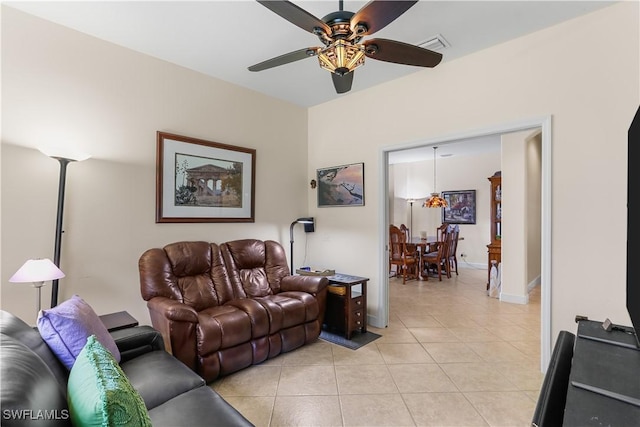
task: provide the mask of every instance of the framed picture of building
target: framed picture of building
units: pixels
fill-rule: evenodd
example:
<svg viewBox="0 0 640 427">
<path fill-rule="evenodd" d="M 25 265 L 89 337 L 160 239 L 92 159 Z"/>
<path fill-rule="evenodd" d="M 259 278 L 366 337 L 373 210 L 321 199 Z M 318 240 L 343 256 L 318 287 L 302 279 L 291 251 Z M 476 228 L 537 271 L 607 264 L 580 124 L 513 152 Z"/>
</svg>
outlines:
<svg viewBox="0 0 640 427">
<path fill-rule="evenodd" d="M 364 206 L 364 163 L 355 163 L 344 165 L 317 169 L 318 207 L 353 206 Z"/>
<path fill-rule="evenodd" d="M 209 222 L 255 222 L 255 174 L 256 150 L 162 132 L 157 131 L 156 194 L 156 223 Z"/>
<path fill-rule="evenodd" d="M 447 207 L 442 208 L 442 221 L 451 224 L 476 224 L 476 190 L 464 190 L 462 191 L 443 191 L 442 196 L 447 203 Z"/>
</svg>

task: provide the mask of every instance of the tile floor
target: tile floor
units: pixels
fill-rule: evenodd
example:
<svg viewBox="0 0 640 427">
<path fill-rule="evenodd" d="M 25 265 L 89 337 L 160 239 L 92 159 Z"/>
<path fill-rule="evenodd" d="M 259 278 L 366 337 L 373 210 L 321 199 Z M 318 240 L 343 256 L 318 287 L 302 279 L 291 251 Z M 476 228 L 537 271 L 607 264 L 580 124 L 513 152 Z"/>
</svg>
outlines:
<svg viewBox="0 0 640 427">
<path fill-rule="evenodd" d="M 543 378 L 539 368 L 540 346 L 540 299 L 539 286 L 531 292 L 529 305 L 508 304 L 486 296 L 486 270 L 460 267 L 458 276 L 451 279 L 403 282 L 398 279 L 390 279 L 390 322 L 386 329 L 368 328 L 382 337 L 356 351 L 321 341 L 212 382 L 211 386 L 257 426 L 529 426 Z"/>
</svg>

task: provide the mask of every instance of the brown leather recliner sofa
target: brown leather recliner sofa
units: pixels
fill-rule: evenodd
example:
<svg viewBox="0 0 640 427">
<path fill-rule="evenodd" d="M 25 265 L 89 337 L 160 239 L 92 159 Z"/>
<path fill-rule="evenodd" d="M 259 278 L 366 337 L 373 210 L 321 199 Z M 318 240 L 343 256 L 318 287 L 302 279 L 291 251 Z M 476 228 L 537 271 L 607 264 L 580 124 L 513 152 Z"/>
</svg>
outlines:
<svg viewBox="0 0 640 427">
<path fill-rule="evenodd" d="M 284 249 L 278 242 L 245 239 L 218 244 L 199 241 L 178 242 L 145 251 L 139 261 L 141 293 L 148 306 L 153 327 L 161 333 L 168 351 L 209 382 L 219 377 L 259 363 L 317 340 L 321 330 L 325 309 L 328 280 L 324 277 L 308 276 L 291 276 Z"/>
</svg>

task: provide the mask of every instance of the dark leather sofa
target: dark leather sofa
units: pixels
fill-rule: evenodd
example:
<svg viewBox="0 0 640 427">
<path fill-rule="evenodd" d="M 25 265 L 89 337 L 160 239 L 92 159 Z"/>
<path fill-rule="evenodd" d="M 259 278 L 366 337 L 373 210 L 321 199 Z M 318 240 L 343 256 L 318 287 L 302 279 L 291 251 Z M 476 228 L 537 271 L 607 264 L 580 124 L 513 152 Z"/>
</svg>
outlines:
<svg viewBox="0 0 640 427">
<path fill-rule="evenodd" d="M 250 426 L 253 425 L 218 394 L 205 384 L 204 380 L 164 350 L 163 341 L 159 333 L 149 326 L 140 326 L 111 332 L 122 355 L 120 365 L 134 387 L 143 399 L 154 427 L 163 426 Z M 41 337 L 39 332 L 9 312 L 0 311 L 0 380 L 0 426 L 71 426 L 66 397 L 68 371 L 58 360 Z"/>
<path fill-rule="evenodd" d="M 244 239 L 219 244 L 200 241 L 178 242 L 145 251 L 139 259 L 141 293 L 148 306 L 153 327 L 162 333 L 167 350 L 209 382 L 219 377 L 259 363 L 317 340 L 320 334 L 325 310 L 328 279 L 322 276 L 291 276 L 283 247 L 278 242 Z"/>
</svg>

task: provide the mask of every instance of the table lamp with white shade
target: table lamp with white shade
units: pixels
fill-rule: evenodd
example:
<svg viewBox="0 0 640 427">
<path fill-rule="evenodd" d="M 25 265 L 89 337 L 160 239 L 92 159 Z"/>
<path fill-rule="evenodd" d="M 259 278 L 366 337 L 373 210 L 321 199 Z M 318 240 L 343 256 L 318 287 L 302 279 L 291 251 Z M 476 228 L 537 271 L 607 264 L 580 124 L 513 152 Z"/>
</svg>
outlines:
<svg viewBox="0 0 640 427">
<path fill-rule="evenodd" d="M 41 308 L 41 289 L 45 281 L 53 280 L 65 277 L 65 274 L 48 258 L 42 259 L 31 259 L 26 261 L 23 265 L 9 280 L 10 282 L 17 283 L 31 283 L 37 290 L 37 313 L 39 313 Z"/>
</svg>

